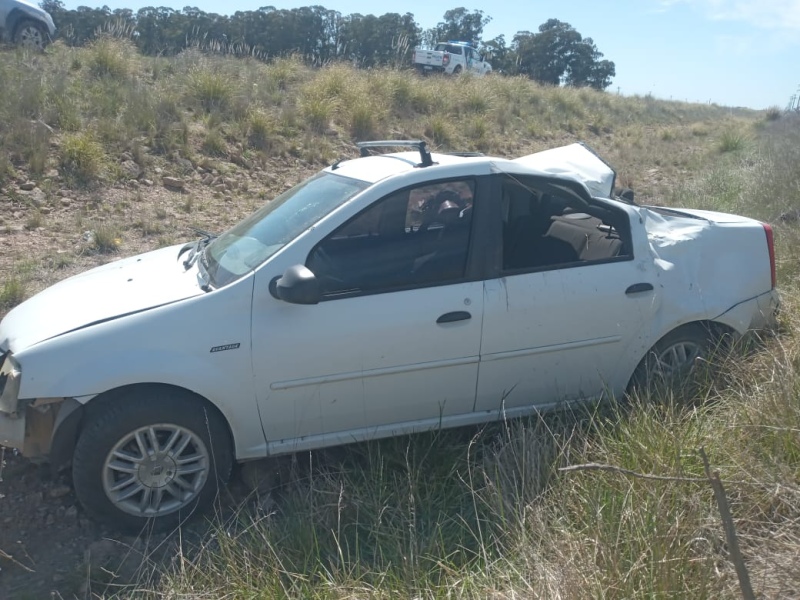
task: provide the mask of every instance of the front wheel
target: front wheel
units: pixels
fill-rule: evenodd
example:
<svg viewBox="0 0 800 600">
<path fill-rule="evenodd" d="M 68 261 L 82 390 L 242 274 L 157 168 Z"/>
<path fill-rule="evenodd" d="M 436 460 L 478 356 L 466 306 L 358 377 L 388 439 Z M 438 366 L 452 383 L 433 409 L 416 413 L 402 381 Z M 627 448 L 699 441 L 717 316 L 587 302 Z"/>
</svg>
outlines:
<svg viewBox="0 0 800 600">
<path fill-rule="evenodd" d="M 196 511 L 200 512 L 211 503 L 230 475 L 233 462 L 232 446 L 227 428 L 218 413 L 199 398 L 182 390 L 157 386 L 144 386 L 130 389 L 107 399 L 94 410 L 88 406 L 88 424 L 81 430 L 73 458 L 73 480 L 77 497 L 89 514 L 118 528 L 135 531 L 151 520 L 157 529 L 173 527 Z"/>
<path fill-rule="evenodd" d="M 21 22 L 17 27 L 14 34 L 14 41 L 17 45 L 38 50 L 43 50 L 50 40 L 48 31 L 43 24 L 27 19 Z"/>
</svg>

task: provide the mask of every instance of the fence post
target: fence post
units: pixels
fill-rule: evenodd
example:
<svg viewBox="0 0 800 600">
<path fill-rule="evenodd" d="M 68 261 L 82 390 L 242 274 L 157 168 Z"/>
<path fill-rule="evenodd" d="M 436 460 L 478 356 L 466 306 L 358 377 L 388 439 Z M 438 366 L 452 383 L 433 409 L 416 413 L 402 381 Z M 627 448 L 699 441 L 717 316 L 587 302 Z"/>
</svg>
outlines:
<svg viewBox="0 0 800 600">
<path fill-rule="evenodd" d="M 751 584 L 748 572 L 739 548 L 735 525 L 732 517 L 724 488 L 717 471 L 711 471 L 708 458 L 703 447 L 700 447 L 699 452 L 703 462 L 705 474 L 711 484 L 722 521 L 731 560 L 734 564 L 738 577 L 740 589 L 744 600 L 756 600 Z"/>
</svg>

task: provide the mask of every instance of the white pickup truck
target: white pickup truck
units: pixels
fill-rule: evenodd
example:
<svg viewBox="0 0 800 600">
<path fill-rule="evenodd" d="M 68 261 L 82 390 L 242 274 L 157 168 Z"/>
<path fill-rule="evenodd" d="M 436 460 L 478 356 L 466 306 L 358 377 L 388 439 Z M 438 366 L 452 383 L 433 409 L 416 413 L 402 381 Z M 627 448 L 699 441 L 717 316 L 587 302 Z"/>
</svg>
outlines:
<svg viewBox="0 0 800 600">
<path fill-rule="evenodd" d="M 413 61 L 416 69 L 422 74 L 433 73 L 458 74 L 464 72 L 468 72 L 478 75 L 482 75 L 492 72 L 491 64 L 484 60 L 484 56 L 473 46 L 467 42 L 449 41 L 438 43 L 433 50 L 419 49 L 414 50 Z"/>
<path fill-rule="evenodd" d="M 223 234 L 113 262 L 56 284 L 13 309 L 0 324 L 0 444 L 59 464 L 71 460 L 75 492 L 90 515 L 137 532 L 148 518 L 172 527 L 197 507 L 209 506 L 235 462 L 357 441 L 498 420 L 612 396 L 652 383 L 682 381 L 711 355 L 718 343 L 773 325 L 778 304 L 773 238 L 770 226 L 745 217 L 699 210 L 652 208 L 622 201 L 613 194 L 615 172 L 585 146 L 577 144 L 515 159 L 430 153 L 423 141 L 361 142 L 364 155 L 376 146 L 411 147 L 418 150 L 337 162 L 273 200 Z"/>
</svg>

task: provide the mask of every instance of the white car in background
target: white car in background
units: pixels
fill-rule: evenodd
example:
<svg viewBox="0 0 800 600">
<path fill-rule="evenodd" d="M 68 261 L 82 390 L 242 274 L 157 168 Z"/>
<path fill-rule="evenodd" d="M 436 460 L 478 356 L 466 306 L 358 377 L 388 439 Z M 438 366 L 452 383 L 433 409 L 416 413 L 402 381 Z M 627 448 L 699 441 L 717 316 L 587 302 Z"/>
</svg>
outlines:
<svg viewBox="0 0 800 600">
<path fill-rule="evenodd" d="M 42 50 L 52 39 L 56 30 L 53 20 L 50 14 L 35 3 L 29 0 L 0 0 L 0 33 L 17 45 Z"/>
<path fill-rule="evenodd" d="M 723 336 L 737 337 L 772 326 L 778 305 L 772 232 L 768 225 L 731 214 L 643 207 L 613 197 L 615 172 L 585 146 L 577 144 L 516 159 L 429 153 L 424 142 L 392 141 L 361 143 L 364 156 L 377 146 L 411 146 L 414 150 L 341 161 L 290 189 L 223 234 L 113 262 L 58 283 L 13 309 L 0 324 L 0 443 L 60 464 L 71 459 L 75 493 L 90 515 L 133 530 L 152 517 L 165 527 L 210 502 L 236 462 L 413 432 L 486 422 L 625 393 L 633 383 L 685 374 Z"/>
<path fill-rule="evenodd" d="M 439 73 L 454 75 L 465 73 L 481 76 L 492 72 L 491 64 L 485 60 L 485 55 L 469 42 L 450 41 L 437 43 L 434 49 L 414 49 L 412 60 L 414 66 L 420 74 Z"/>
</svg>

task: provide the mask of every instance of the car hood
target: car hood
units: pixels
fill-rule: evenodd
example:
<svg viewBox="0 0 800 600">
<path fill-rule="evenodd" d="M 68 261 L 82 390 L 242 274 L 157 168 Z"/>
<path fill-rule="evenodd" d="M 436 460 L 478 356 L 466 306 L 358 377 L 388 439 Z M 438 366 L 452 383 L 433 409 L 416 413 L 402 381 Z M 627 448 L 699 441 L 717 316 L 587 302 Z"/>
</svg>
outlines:
<svg viewBox="0 0 800 600">
<path fill-rule="evenodd" d="M 593 197 L 612 198 L 616 175 L 615 171 L 592 150 L 584 144 L 580 143 L 573 144 L 544 151 L 522 157 L 513 161 L 535 170 L 550 174 L 568 176 L 584 184 L 589 190 Z"/>
<path fill-rule="evenodd" d="M 199 286 L 196 266 L 186 270 L 178 257 L 179 245 L 109 263 L 69 278 L 46 289 L 10 311 L 0 324 L 0 349 L 18 352 L 45 340 L 97 323 L 171 303 L 204 293 Z"/>
</svg>

